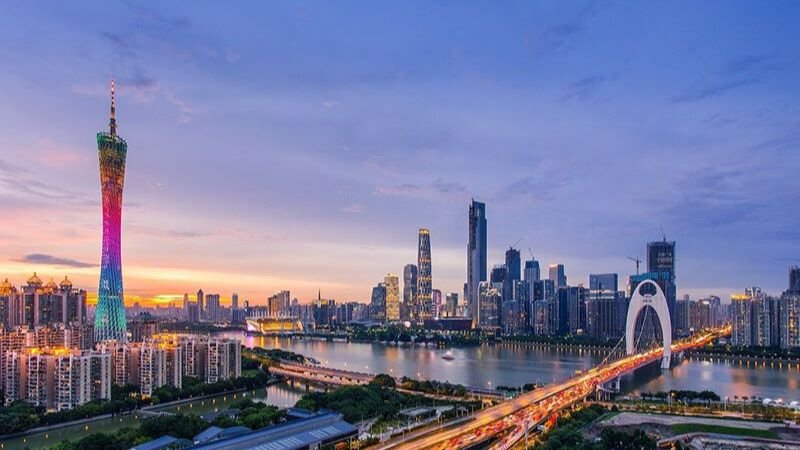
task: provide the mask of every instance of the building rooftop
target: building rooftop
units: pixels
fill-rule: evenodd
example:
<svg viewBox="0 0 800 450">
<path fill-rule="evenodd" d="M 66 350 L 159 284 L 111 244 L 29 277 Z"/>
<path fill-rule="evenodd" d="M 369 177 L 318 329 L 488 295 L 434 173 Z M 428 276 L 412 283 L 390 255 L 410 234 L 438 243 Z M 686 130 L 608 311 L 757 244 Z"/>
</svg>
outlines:
<svg viewBox="0 0 800 450">
<path fill-rule="evenodd" d="M 160 450 L 185 448 L 189 448 L 192 444 L 189 440 L 181 439 L 167 435 L 131 448 L 130 450 Z"/>
<path fill-rule="evenodd" d="M 342 420 L 342 416 L 338 413 L 328 412 L 320 412 L 309 418 L 296 420 L 227 439 L 223 439 L 199 445 L 193 448 L 208 450 L 243 450 L 247 449 L 260 450 L 294 450 L 303 449 L 356 436 L 359 431 L 356 427 Z"/>
<path fill-rule="evenodd" d="M 200 444 L 217 440 L 229 438 L 251 432 L 250 428 L 242 426 L 234 426 L 226 428 L 222 428 L 215 426 L 211 426 L 193 438 L 194 442 Z"/>
</svg>

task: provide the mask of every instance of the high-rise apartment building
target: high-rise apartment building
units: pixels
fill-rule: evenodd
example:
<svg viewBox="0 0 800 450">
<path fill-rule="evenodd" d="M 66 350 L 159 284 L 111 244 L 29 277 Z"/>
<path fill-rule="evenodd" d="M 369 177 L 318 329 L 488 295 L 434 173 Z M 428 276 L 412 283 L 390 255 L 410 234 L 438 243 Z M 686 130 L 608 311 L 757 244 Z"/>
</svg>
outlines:
<svg viewBox="0 0 800 450">
<path fill-rule="evenodd" d="M 111 382 L 110 355 L 92 351 L 84 351 L 60 347 L 46 349 L 30 348 L 5 352 L 3 371 L 6 404 L 21 400 L 50 411 L 60 411 L 73 408 L 93 400 L 110 399 Z"/>
<path fill-rule="evenodd" d="M 753 290 L 749 289 L 743 294 L 731 295 L 732 334 L 731 339 L 733 345 L 743 347 L 753 345 L 753 329 L 752 302 Z"/>
<path fill-rule="evenodd" d="M 167 385 L 182 388 L 183 365 L 184 359 L 182 352 L 182 346 L 176 342 L 160 340 L 148 340 L 141 344 L 139 368 L 139 382 L 140 392 L 143 397 L 149 397 L 160 387 Z"/>
<path fill-rule="evenodd" d="M 6 280 L 0 287 L 0 323 L 7 327 L 21 326 L 34 327 L 56 324 L 84 323 L 87 319 L 86 310 L 86 291 L 73 288 L 72 282 L 66 277 L 57 285 L 52 279 L 44 285 L 35 272 L 19 291 Z"/>
<path fill-rule="evenodd" d="M 418 278 L 417 297 L 420 308 L 420 316 L 413 319 L 419 321 L 433 318 L 434 314 L 434 306 L 432 302 L 432 267 L 431 254 L 430 233 L 428 229 L 420 228 L 418 235 Z"/>
<path fill-rule="evenodd" d="M 205 306 L 206 310 L 206 318 L 210 321 L 214 322 L 222 320 L 221 319 L 220 298 L 219 294 L 207 294 Z"/>
<path fill-rule="evenodd" d="M 386 321 L 395 322 L 400 320 L 400 309 L 399 286 L 399 279 L 397 275 L 389 272 L 384 278 L 385 293 Z"/>
<path fill-rule="evenodd" d="M 268 313 L 270 318 L 282 318 L 290 316 L 290 306 L 291 298 L 290 291 L 286 290 L 282 290 L 267 298 Z"/>
<path fill-rule="evenodd" d="M 780 308 L 781 310 L 780 317 L 780 347 L 786 349 L 800 347 L 800 293 L 787 292 L 782 296 Z"/>
<path fill-rule="evenodd" d="M 214 383 L 221 380 L 235 378 L 241 376 L 241 342 L 235 339 L 223 338 L 209 338 L 208 342 L 207 353 L 206 383 Z"/>
<path fill-rule="evenodd" d="M 95 312 L 95 341 L 113 340 L 126 342 L 126 322 L 123 289 L 121 254 L 121 228 L 122 202 L 127 146 L 126 141 L 117 135 L 116 129 L 114 84 L 112 80 L 111 89 L 111 103 L 109 133 L 101 132 L 97 134 L 102 198 L 103 235 L 98 301 Z"/>
<path fill-rule="evenodd" d="M 466 296 L 465 300 L 469 308 L 470 314 L 473 319 L 475 326 L 479 325 L 476 320 L 479 314 L 479 309 L 478 286 L 480 282 L 487 280 L 487 222 L 485 212 L 485 204 L 473 200 L 469 209 L 468 234 L 467 257 L 467 271 Z"/>
</svg>

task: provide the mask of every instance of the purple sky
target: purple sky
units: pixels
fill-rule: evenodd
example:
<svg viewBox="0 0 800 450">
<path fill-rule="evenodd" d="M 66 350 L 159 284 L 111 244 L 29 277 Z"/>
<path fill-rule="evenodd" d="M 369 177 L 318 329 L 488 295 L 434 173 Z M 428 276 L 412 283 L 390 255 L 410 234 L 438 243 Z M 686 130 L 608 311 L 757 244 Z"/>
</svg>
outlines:
<svg viewBox="0 0 800 450">
<path fill-rule="evenodd" d="M 619 272 L 624 280 L 635 268 L 626 256 L 644 257 L 646 241 L 661 237 L 661 227 L 677 244 L 679 294 L 727 296 L 752 284 L 774 293 L 785 289 L 789 258 L 800 258 L 800 213 L 795 206 L 800 190 L 800 6 L 795 2 L 503 2 L 270 2 L 240 3 L 236 6 L 187 1 L 145 5 L 99 2 L 26 2 L 7 5 L 0 21 L 0 275 L 20 285 L 34 269 L 44 278 L 69 276 L 88 290 L 96 290 L 100 252 L 100 196 L 95 133 L 108 127 L 108 80 L 118 79 L 118 131 L 129 143 L 125 191 L 123 257 L 126 294 L 147 299 L 203 290 L 227 296 L 233 291 L 258 302 L 277 289 L 289 289 L 303 301 L 321 293 L 339 300 L 368 300 L 371 286 L 416 259 L 416 229 L 431 229 L 434 288 L 461 293 L 464 280 L 468 201 L 472 196 L 487 203 L 491 267 L 514 241 L 527 259 L 529 247 L 542 264 L 564 262 L 570 284 L 587 283 L 588 273 Z"/>
</svg>

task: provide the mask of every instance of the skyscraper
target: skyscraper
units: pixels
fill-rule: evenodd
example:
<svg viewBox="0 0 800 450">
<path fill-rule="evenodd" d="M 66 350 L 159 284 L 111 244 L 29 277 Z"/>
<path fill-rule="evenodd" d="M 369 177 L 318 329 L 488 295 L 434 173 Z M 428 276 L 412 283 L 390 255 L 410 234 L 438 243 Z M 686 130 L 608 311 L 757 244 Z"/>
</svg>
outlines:
<svg viewBox="0 0 800 450">
<path fill-rule="evenodd" d="M 789 286 L 788 293 L 793 294 L 800 294 L 800 267 L 796 266 L 791 266 L 789 273 Z"/>
<path fill-rule="evenodd" d="M 94 331 L 96 341 L 116 340 L 126 342 L 126 322 L 123 291 L 121 255 L 121 224 L 122 202 L 127 145 L 126 141 L 117 135 L 116 128 L 114 88 L 113 80 L 111 86 L 111 100 L 109 133 L 99 132 L 97 136 L 102 197 L 103 229 L 101 268 Z"/>
<path fill-rule="evenodd" d="M 204 308 L 204 293 L 201 288 L 197 292 L 196 297 L 196 301 L 198 308 L 199 319 L 203 319 L 205 317 Z"/>
<path fill-rule="evenodd" d="M 671 320 L 672 327 L 674 332 L 676 325 L 676 311 L 677 293 L 675 279 L 675 241 L 667 241 L 664 239 L 660 241 L 649 242 L 647 245 L 647 255 L 648 273 L 653 274 L 650 278 L 654 280 L 661 288 L 666 298 Z"/>
<path fill-rule="evenodd" d="M 556 289 L 567 286 L 567 280 L 565 272 L 564 264 L 551 264 L 549 267 L 549 278 L 554 284 Z"/>
<path fill-rule="evenodd" d="M 417 315 L 417 266 L 413 264 L 407 264 L 404 268 L 403 304 L 404 315 L 403 320 L 409 319 L 415 319 Z"/>
<path fill-rule="evenodd" d="M 430 234 L 429 230 L 421 227 L 418 234 L 418 254 L 417 301 L 420 308 L 420 317 L 415 317 L 416 320 L 432 319 L 433 315 L 434 307 L 432 303 L 432 274 L 431 257 Z"/>
<path fill-rule="evenodd" d="M 509 281 L 516 281 L 521 280 L 521 261 L 520 254 L 519 250 L 509 247 L 505 254 L 505 262 Z"/>
<path fill-rule="evenodd" d="M 588 332 L 593 338 L 600 339 L 616 338 L 623 336 L 627 311 L 627 304 L 623 293 L 618 290 L 618 275 L 614 272 L 604 274 L 589 274 L 589 288 L 586 309 L 586 320 Z"/>
<path fill-rule="evenodd" d="M 532 259 L 525 262 L 524 275 L 524 280 L 530 283 L 532 283 L 536 281 L 540 281 L 540 269 L 539 262 L 534 259 Z"/>
<path fill-rule="evenodd" d="M 386 320 L 391 322 L 400 320 L 399 289 L 399 280 L 397 274 L 389 273 L 384 277 L 385 291 Z"/>
<path fill-rule="evenodd" d="M 378 283 L 372 290 L 370 308 L 370 319 L 381 322 L 386 321 L 386 285 L 383 283 Z"/>
<path fill-rule="evenodd" d="M 476 320 L 479 314 L 479 298 L 478 286 L 480 282 L 487 280 L 487 223 L 485 215 L 485 204 L 473 200 L 469 209 L 469 221 L 467 255 L 467 296 L 466 300 L 472 319 Z M 476 326 L 480 324 L 475 323 Z"/>
</svg>

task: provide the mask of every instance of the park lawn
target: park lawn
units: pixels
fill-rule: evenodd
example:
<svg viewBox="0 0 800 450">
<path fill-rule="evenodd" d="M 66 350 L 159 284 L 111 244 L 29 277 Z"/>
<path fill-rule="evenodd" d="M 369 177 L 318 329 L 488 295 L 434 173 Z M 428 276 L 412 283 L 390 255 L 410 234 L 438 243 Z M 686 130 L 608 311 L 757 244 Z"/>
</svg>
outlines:
<svg viewBox="0 0 800 450">
<path fill-rule="evenodd" d="M 243 370 L 242 372 L 242 376 L 245 377 L 253 377 L 257 375 L 257 374 L 262 371 L 259 369 L 251 369 L 247 370 Z"/>
<path fill-rule="evenodd" d="M 712 433 L 761 438 L 776 439 L 779 437 L 774 431 L 766 430 L 744 428 L 696 423 L 687 423 L 683 424 L 676 424 L 671 426 L 674 432 L 681 434 L 696 432 Z"/>
</svg>

